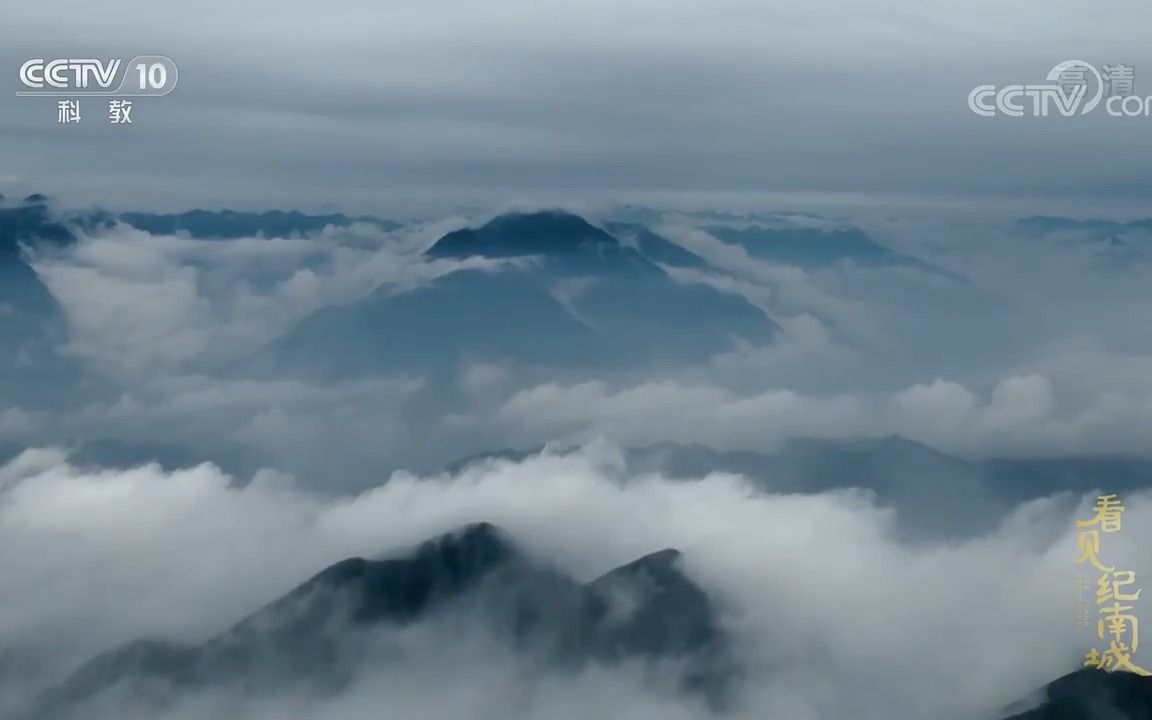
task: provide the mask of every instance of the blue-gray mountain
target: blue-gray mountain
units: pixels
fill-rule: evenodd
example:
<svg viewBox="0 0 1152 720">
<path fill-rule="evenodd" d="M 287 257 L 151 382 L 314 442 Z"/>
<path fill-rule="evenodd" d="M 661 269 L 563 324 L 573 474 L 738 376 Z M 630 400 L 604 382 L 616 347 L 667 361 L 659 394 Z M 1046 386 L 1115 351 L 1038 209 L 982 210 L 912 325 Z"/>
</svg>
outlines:
<svg viewBox="0 0 1152 720">
<path fill-rule="evenodd" d="M 314 215 L 293 211 L 276 210 L 261 212 L 227 210 L 213 211 L 196 209 L 187 212 L 167 214 L 136 212 L 124 212 L 113 216 L 116 220 L 153 234 L 187 234 L 191 237 L 205 239 L 232 239 L 257 236 L 284 237 L 314 233 L 329 227 L 347 227 L 355 223 L 366 224 L 387 232 L 401 226 L 397 223 L 372 216 L 349 216 L 337 213 Z"/>
<path fill-rule="evenodd" d="M 18 406 L 42 405 L 45 398 L 54 397 L 60 399 L 60 390 L 74 386 L 79 381 L 79 371 L 72 362 L 58 352 L 64 341 L 66 329 L 62 310 L 29 263 L 26 250 L 30 248 L 60 246 L 74 241 L 72 230 L 51 212 L 44 195 L 30 195 L 21 202 L 0 202 L 0 397 Z"/>
<path fill-rule="evenodd" d="M 1012 226 L 1013 232 L 1033 240 L 1054 242 L 1066 245 L 1077 245 L 1091 250 L 1097 258 L 1101 266 L 1125 273 L 1130 272 L 1136 263 L 1145 263 L 1152 259 L 1152 219 L 1141 219 L 1125 222 L 1097 219 L 1082 220 L 1064 217 L 1034 216 L 1017 220 Z"/>
<path fill-rule="evenodd" d="M 476 257 L 508 262 L 493 269 L 457 270 L 422 288 L 397 295 L 382 290 L 355 304 L 320 310 L 263 351 L 255 361 L 255 368 L 310 372 L 330 379 L 390 370 L 449 371 L 468 361 L 511 361 L 530 366 L 577 368 L 671 365 L 699 361 L 741 342 L 762 344 L 772 338 L 777 326 L 759 309 L 741 297 L 704 286 L 675 281 L 654 259 L 577 216 L 557 211 L 501 216 L 481 226 L 448 233 L 427 251 L 428 258 L 461 260 Z M 675 252 L 667 242 L 661 251 Z"/>
<path fill-rule="evenodd" d="M 755 224 L 738 226 L 709 226 L 706 231 L 722 240 L 741 247 L 752 257 L 812 270 L 831 267 L 845 262 L 864 267 L 907 267 L 930 273 L 960 279 L 951 273 L 914 257 L 893 250 L 877 242 L 862 230 L 857 228 L 837 228 L 771 227 Z"/>
</svg>

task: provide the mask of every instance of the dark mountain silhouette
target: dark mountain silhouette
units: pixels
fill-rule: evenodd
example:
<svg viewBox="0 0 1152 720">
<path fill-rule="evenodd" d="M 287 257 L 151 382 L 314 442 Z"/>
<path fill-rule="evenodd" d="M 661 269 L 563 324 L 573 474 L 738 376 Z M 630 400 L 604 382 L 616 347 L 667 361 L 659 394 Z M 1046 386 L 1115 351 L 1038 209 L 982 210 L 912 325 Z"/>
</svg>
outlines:
<svg viewBox="0 0 1152 720">
<path fill-rule="evenodd" d="M 590 662 L 612 662 L 635 657 L 683 661 L 682 688 L 720 706 L 736 673 L 727 655 L 725 641 L 707 594 L 679 571 L 677 550 L 658 551 L 583 585 L 531 557 L 496 527 L 483 522 L 428 541 L 404 557 L 384 560 L 348 559 L 331 566 L 220 635 L 198 646 L 146 640 L 102 654 L 85 664 L 61 685 L 45 694 L 26 720 L 83 717 L 84 707 L 108 692 L 128 692 L 135 701 L 164 706 L 181 692 L 207 688 L 234 687 L 274 689 L 289 684 L 333 691 L 343 687 L 356 671 L 369 630 L 435 620 L 455 612 L 472 621 L 488 623 L 511 646 L 559 672 Z"/>
<path fill-rule="evenodd" d="M 1004 720 L 1152 720 L 1152 678 L 1126 672 L 1107 672 L 1100 670 L 1086 669 L 1072 673 L 1051 683 L 1041 692 L 1037 706 L 1010 716 Z"/>
<path fill-rule="evenodd" d="M 616 238 L 578 216 L 559 211 L 543 211 L 529 214 L 517 213 L 496 217 L 479 228 L 466 228 L 449 233 L 435 243 L 427 252 L 428 257 L 464 258 L 477 256 L 490 258 L 540 257 L 554 273 L 571 274 L 653 275 L 659 272 L 636 251 L 620 243 Z"/>
</svg>

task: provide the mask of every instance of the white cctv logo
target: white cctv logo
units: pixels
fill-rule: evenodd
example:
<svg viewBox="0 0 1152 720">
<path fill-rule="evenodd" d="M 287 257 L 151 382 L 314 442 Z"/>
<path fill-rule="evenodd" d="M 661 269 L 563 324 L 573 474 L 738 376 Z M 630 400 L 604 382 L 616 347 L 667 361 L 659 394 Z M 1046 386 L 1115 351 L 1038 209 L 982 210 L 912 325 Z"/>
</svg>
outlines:
<svg viewBox="0 0 1152 720">
<path fill-rule="evenodd" d="M 26 87 L 38 89 L 48 87 L 62 89 L 84 89 L 93 84 L 104 89 L 110 88 L 117 75 L 121 62 L 118 58 L 104 63 L 96 59 L 58 59 L 47 62 L 43 59 L 30 59 L 22 65 L 19 72 L 20 80 Z"/>
<path fill-rule="evenodd" d="M 167 56 L 155 55 L 137 55 L 127 62 L 119 58 L 104 61 L 90 58 L 70 59 L 53 59 L 33 58 L 22 63 L 19 69 L 19 77 L 22 87 L 16 94 L 26 96 L 59 96 L 94 95 L 139 97 L 168 95 L 175 88 L 179 75 L 175 62 Z"/>
<path fill-rule="evenodd" d="M 1094 66 L 1083 61 L 1071 60 L 1056 65 L 1047 75 L 1048 84 L 1009 85 L 999 88 L 994 85 L 982 85 L 975 88 L 968 97 L 968 105 L 973 112 L 980 116 L 989 117 L 1001 114 L 1013 117 L 1019 117 L 1028 114 L 1035 116 L 1047 116 L 1053 107 L 1063 116 L 1088 113 L 1100 103 L 1103 94 L 1104 84 L 1102 76 Z M 1087 82 L 1058 84 L 1052 81 L 1059 81 L 1070 73 L 1074 73 L 1095 78 L 1095 91 L 1090 100 L 1083 102 L 1089 90 Z"/>
</svg>

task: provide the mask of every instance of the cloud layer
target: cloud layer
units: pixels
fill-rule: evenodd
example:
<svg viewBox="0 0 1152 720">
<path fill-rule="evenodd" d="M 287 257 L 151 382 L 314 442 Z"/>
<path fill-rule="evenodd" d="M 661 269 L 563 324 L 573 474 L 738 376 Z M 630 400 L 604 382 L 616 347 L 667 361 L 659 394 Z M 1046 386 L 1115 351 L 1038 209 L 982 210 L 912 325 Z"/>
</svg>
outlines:
<svg viewBox="0 0 1152 720">
<path fill-rule="evenodd" d="M 286 238 L 252 237 L 225 242 L 149 234 L 122 225 L 81 236 L 77 245 L 38 254 L 32 264 L 65 313 L 67 335 L 59 351 L 78 362 L 85 381 L 54 410 L 25 403 L 0 405 L 0 440 L 24 445 L 102 441 L 182 444 L 182 461 L 210 458 L 250 471 L 271 465 L 342 487 L 371 484 L 380 467 L 435 467 L 483 450 L 607 436 L 620 443 L 701 442 L 720 448 L 767 450 L 794 436 L 841 438 L 900 434 L 962 456 L 1146 453 L 1152 409 L 1152 333 L 1131 318 L 1151 305 L 1147 260 L 1137 255 L 1118 265 L 1107 247 L 1083 237 L 1026 238 L 1007 232 L 988 216 L 954 217 L 909 209 L 900 216 L 864 214 L 850 220 L 779 214 L 655 213 L 654 229 L 708 261 L 706 268 L 668 268 L 676 281 L 707 284 L 748 298 L 782 328 L 772 344 L 735 346 L 700 366 L 614 371 L 587 369 L 556 377 L 510 357 L 462 363 L 455 378 L 381 377 L 327 384 L 308 377 L 238 377 L 233 368 L 311 313 L 376 293 L 403 293 L 460 269 L 494 266 L 486 260 L 426 261 L 419 252 L 465 219 L 456 217 L 386 233 L 360 226 Z M 869 266 L 846 260 L 813 270 L 770 262 L 717 238 L 711 226 L 848 227 L 856 221 L 878 242 L 941 267 L 951 276 L 903 266 Z M 612 217 L 609 210 L 588 208 L 590 217 Z M 675 333 L 676 313 L 670 311 L 667 332 Z M 332 346 L 332 355 L 354 349 Z"/>
<path fill-rule="evenodd" d="M 10 667 L 8 676 L 35 688 L 93 652 L 145 635 L 194 640 L 213 634 L 332 562 L 349 556 L 386 554 L 466 523 L 485 519 L 503 527 L 524 547 L 585 580 L 619 563 L 670 545 L 684 551 L 689 573 L 714 596 L 749 673 L 736 715 L 841 718 L 848 707 L 859 718 L 976 717 L 1075 667 L 1087 641 L 1075 628 L 1075 536 L 1063 504 L 1042 500 L 1022 507 L 994 533 L 952 545 L 910 544 L 893 536 L 893 517 L 859 493 L 783 497 L 756 493 L 739 477 L 715 475 L 688 482 L 653 476 L 626 476 L 612 447 L 598 445 L 572 455 L 532 457 L 521 463 L 484 462 L 453 477 L 398 476 L 359 496 L 323 499 L 299 490 L 285 477 L 265 472 L 243 487 L 209 464 L 167 473 L 152 465 L 121 471 L 77 467 L 57 450 L 28 451 L 0 470 L 0 570 L 6 580 L 0 602 L 0 644 L 36 661 Z M 453 645 L 429 625 L 392 638 L 412 654 L 401 666 L 366 667 L 362 682 L 334 699 L 195 697 L 172 717 L 271 717 L 292 702 L 306 702 L 310 718 L 350 718 L 384 699 L 411 714 L 451 717 L 503 716 L 573 718 L 594 703 L 600 716 L 626 718 L 692 717 L 696 711 L 646 686 L 630 671 L 550 678 L 529 689 L 514 660 L 480 632 Z M 1151 539 L 1152 497 L 1129 497 L 1124 531 L 1107 537 L 1107 557 L 1146 576 L 1152 568 L 1138 550 Z"/>
</svg>

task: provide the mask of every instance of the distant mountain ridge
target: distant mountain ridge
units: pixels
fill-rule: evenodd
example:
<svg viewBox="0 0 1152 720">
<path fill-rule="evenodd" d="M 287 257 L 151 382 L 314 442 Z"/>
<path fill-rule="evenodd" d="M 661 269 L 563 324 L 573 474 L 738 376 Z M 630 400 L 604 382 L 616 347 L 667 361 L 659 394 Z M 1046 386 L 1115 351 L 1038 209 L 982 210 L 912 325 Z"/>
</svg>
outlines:
<svg viewBox="0 0 1152 720">
<path fill-rule="evenodd" d="M 1031 216 L 1014 221 L 1013 227 L 1017 232 L 1034 237 L 1041 237 L 1059 232 L 1080 232 L 1096 239 L 1106 239 L 1115 234 L 1132 231 L 1152 232 L 1152 218 L 1123 222 L 1099 219 L 1081 219 L 1053 216 Z"/>
<path fill-rule="evenodd" d="M 400 223 L 372 216 L 350 216 L 338 213 L 312 215 L 293 210 L 289 211 L 273 210 L 261 212 L 226 210 L 213 211 L 197 209 L 190 211 L 169 214 L 136 212 L 125 212 L 112 215 L 115 219 L 141 230 L 155 234 L 170 234 L 186 233 L 193 237 L 207 239 L 232 239 L 257 236 L 280 237 L 318 232 L 329 226 L 346 227 L 357 223 L 368 224 L 386 232 L 400 228 Z"/>
<path fill-rule="evenodd" d="M 429 261 L 483 258 L 497 263 L 517 258 L 526 261 L 480 270 L 458 270 L 409 292 L 380 291 L 353 304 L 321 308 L 234 369 L 239 375 L 266 374 L 337 380 L 385 373 L 444 374 L 472 362 L 505 362 L 559 371 L 583 372 L 625 368 L 671 369 L 698 364 L 737 347 L 766 345 L 780 332 L 777 324 L 759 307 L 721 282 L 726 273 L 695 253 L 637 221 L 609 221 L 599 224 L 562 210 L 510 213 L 446 234 L 427 248 Z M 57 217 L 49 212 L 50 200 L 37 194 L 20 204 L 4 203 L 0 209 L 33 242 L 65 244 L 73 240 L 72 228 L 97 229 L 118 221 L 157 235 L 180 233 L 206 240 L 285 236 L 365 222 L 388 232 L 397 224 L 374 216 L 312 215 L 296 211 L 192 210 L 180 213 L 89 211 Z M 915 265 L 914 260 L 892 252 L 856 229 L 752 226 L 746 228 L 708 227 L 726 242 L 742 242 L 751 255 L 807 266 L 846 259 L 852 262 Z M 7 304 L 17 308 L 35 294 L 49 295 L 17 256 L 15 239 L 0 226 L 0 237 L 15 273 L 23 273 L 30 292 Z M 661 217 L 655 210 L 637 217 Z"/>
<path fill-rule="evenodd" d="M 429 259 L 532 259 L 528 265 L 510 265 L 490 270 L 458 270 L 422 288 L 399 295 L 379 293 L 352 305 L 326 308 L 303 322 L 260 354 L 257 366 L 301 370 L 321 368 L 325 377 L 341 377 L 390 370 L 448 370 L 470 360 L 521 362 L 560 368 L 594 368 L 700 361 L 739 342 L 762 344 L 776 333 L 776 324 L 743 297 L 703 285 L 682 283 L 670 276 L 660 265 L 584 219 L 559 210 L 502 215 L 478 227 L 454 231 L 437 240 L 426 253 Z M 343 347 L 342 356 L 327 355 L 324 348 Z"/>
<path fill-rule="evenodd" d="M 1016 234 L 1034 240 L 1053 240 L 1063 243 L 1079 244 L 1094 249 L 1106 267 L 1124 271 L 1131 270 L 1133 263 L 1143 263 L 1152 258 L 1152 218 L 1123 222 L 1098 219 L 1079 219 L 1049 216 L 1033 216 L 1016 220 L 1011 227 Z"/>
<path fill-rule="evenodd" d="M 310 214 L 296 210 L 247 211 L 228 209 L 213 210 L 197 209 L 174 213 L 131 211 L 118 212 L 100 209 L 63 211 L 52 208 L 52 199 L 45 195 L 36 193 L 16 202 L 5 201 L 0 196 L 0 215 L 9 231 L 16 222 L 21 225 L 21 237 L 24 241 L 67 243 L 75 239 L 70 226 L 91 230 L 100 229 L 119 222 L 153 234 L 167 235 L 184 234 L 197 239 L 231 240 L 247 237 L 284 237 L 318 232 L 328 227 L 346 227 L 356 224 L 366 224 L 387 232 L 402 227 L 401 223 L 371 215 L 348 215 L 341 213 Z M 0 232 L 0 252 L 7 252 L 11 237 L 10 233 Z"/>
<path fill-rule="evenodd" d="M 1070 493 L 1073 498 L 1099 489 L 1125 494 L 1152 488 L 1152 457 L 993 458 L 975 461 L 956 457 L 901 436 L 849 440 L 792 438 L 776 451 L 718 450 L 699 444 L 666 443 L 623 450 L 630 473 L 662 473 L 672 477 L 699 478 L 712 473 L 742 474 L 765 492 L 815 494 L 852 488 L 874 492 L 879 505 L 896 508 L 899 531 L 912 536 L 945 539 L 973 536 L 993 530 L 1008 511 L 1024 502 L 1061 493 Z M 467 457 L 448 464 L 447 471 L 456 473 L 471 464 L 492 460 L 519 462 L 544 451 L 543 447 L 524 449 L 500 449 Z"/>
<path fill-rule="evenodd" d="M 714 225 L 706 227 L 706 231 L 725 242 L 740 246 L 752 257 L 813 270 L 835 267 L 843 262 L 867 268 L 890 267 L 904 267 L 962 282 L 963 278 L 948 270 L 882 245 L 860 228 L 768 227 L 757 224 L 747 224 L 738 227 Z"/>
</svg>

